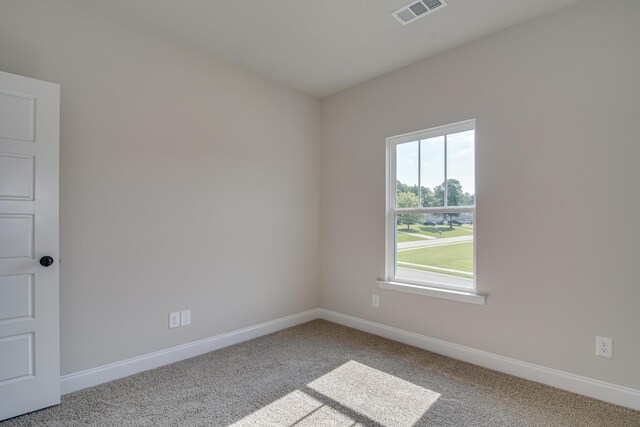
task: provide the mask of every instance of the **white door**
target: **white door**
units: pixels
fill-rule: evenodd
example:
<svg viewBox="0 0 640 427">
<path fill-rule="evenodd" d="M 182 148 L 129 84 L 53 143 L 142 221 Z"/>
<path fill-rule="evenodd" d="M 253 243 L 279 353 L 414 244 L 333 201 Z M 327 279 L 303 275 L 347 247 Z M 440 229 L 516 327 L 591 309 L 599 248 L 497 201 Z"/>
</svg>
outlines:
<svg viewBox="0 0 640 427">
<path fill-rule="evenodd" d="M 58 85 L 0 72 L 0 420 L 56 404 L 60 402 L 59 369 L 59 296 L 58 239 L 59 89 Z"/>
</svg>

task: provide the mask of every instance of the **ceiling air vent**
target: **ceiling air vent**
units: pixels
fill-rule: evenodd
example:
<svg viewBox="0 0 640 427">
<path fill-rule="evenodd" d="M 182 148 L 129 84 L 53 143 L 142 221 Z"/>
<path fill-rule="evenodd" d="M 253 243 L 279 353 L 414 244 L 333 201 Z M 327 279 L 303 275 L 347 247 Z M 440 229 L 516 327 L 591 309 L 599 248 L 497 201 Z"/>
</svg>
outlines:
<svg viewBox="0 0 640 427">
<path fill-rule="evenodd" d="M 422 0 L 418 1 L 415 1 L 391 13 L 401 24 L 406 25 L 419 19 L 438 9 L 444 8 L 448 4 L 443 0 Z"/>
</svg>

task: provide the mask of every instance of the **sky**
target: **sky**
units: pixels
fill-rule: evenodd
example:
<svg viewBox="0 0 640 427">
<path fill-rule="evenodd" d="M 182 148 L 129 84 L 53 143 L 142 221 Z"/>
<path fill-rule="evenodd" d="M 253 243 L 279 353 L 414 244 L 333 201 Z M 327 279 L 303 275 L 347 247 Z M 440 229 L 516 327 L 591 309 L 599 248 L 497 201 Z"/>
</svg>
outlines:
<svg viewBox="0 0 640 427">
<path fill-rule="evenodd" d="M 421 159 L 421 185 L 432 189 L 444 182 L 444 137 L 438 137 L 419 141 L 415 141 L 397 145 L 397 153 L 396 157 L 397 165 L 396 176 L 401 182 L 412 186 L 418 184 L 418 147 L 420 143 Z M 471 130 L 464 132 L 447 135 L 447 171 L 448 179 L 457 179 L 461 183 L 463 191 L 475 195 L 475 175 L 474 162 L 475 132 Z"/>
</svg>

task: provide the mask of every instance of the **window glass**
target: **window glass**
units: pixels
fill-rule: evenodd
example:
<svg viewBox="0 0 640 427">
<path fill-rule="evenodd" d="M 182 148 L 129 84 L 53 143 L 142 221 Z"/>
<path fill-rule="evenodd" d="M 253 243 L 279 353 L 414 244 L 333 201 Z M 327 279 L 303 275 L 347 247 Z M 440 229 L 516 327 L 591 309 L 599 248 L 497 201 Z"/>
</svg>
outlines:
<svg viewBox="0 0 640 427">
<path fill-rule="evenodd" d="M 395 278 L 443 284 L 467 288 L 473 288 L 474 266 L 474 234 L 473 213 L 454 214 L 450 213 L 440 214 L 396 214 L 396 251 Z"/>
<path fill-rule="evenodd" d="M 440 207 L 444 206 L 444 196 L 442 192 L 438 195 L 435 190 L 444 183 L 445 175 L 445 153 L 444 136 L 427 139 L 420 141 L 421 155 L 420 172 L 422 196 L 421 207 Z"/>
<path fill-rule="evenodd" d="M 396 203 L 398 208 L 412 208 L 420 206 L 418 194 L 419 162 L 419 140 L 396 145 L 396 178 L 397 176 L 396 191 L 397 199 Z"/>
<path fill-rule="evenodd" d="M 475 170 L 474 166 L 475 152 L 474 130 L 447 135 L 447 180 L 448 206 L 473 206 L 475 203 Z"/>
</svg>

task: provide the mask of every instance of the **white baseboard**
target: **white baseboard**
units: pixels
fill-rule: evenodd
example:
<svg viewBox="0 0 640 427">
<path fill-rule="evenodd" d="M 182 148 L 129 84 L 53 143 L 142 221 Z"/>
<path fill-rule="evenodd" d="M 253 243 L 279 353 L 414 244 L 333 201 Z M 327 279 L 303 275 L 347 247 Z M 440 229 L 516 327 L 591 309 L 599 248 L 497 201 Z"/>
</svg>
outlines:
<svg viewBox="0 0 640 427">
<path fill-rule="evenodd" d="M 426 336 L 324 309 L 318 309 L 319 317 L 325 320 L 400 342 L 433 352 L 494 370 L 537 382 L 568 391 L 630 408 L 640 410 L 640 390 L 633 389 L 529 363 Z"/>
<path fill-rule="evenodd" d="M 484 367 L 572 392 L 634 409 L 640 410 L 640 390 L 633 389 L 518 360 L 392 327 L 325 309 L 318 308 L 304 312 L 167 349 L 75 373 L 61 377 L 61 393 L 66 394 L 189 358 L 255 338 L 319 318 L 443 355 Z"/>
<path fill-rule="evenodd" d="M 61 381 L 61 393 L 66 394 L 138 373 L 199 355 L 268 334 L 319 318 L 318 309 L 313 309 L 308 311 L 288 316 L 212 337 L 121 361 L 98 367 L 62 376 Z"/>
</svg>

